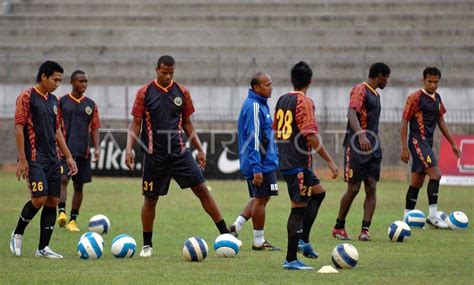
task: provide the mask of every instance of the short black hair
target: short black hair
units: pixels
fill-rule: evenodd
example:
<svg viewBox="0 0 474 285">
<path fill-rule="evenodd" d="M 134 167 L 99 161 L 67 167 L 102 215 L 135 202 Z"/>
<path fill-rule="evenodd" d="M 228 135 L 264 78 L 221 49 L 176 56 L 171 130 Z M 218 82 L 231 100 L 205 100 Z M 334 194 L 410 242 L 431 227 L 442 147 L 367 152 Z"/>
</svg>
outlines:
<svg viewBox="0 0 474 285">
<path fill-rule="evenodd" d="M 441 71 L 436 67 L 426 67 L 423 72 L 423 77 L 425 80 L 427 76 L 430 75 L 439 76 L 440 80 L 441 78 Z"/>
<path fill-rule="evenodd" d="M 265 74 L 266 73 L 260 71 L 256 73 L 252 76 L 250 84 L 252 90 L 253 89 L 254 89 L 253 87 L 260 84 L 260 80 L 259 80 L 261 75 Z"/>
<path fill-rule="evenodd" d="M 83 74 L 83 75 L 87 74 L 83 71 L 81 70 L 75 70 L 71 75 L 70 80 L 73 81 L 78 74 Z"/>
<path fill-rule="evenodd" d="M 175 61 L 173 57 L 169 55 L 163 55 L 158 59 L 157 66 L 159 68 L 161 64 L 165 65 L 170 67 L 175 66 Z"/>
<path fill-rule="evenodd" d="M 295 89 L 301 89 L 307 86 L 311 83 L 311 80 L 313 73 L 311 69 L 307 63 L 303 61 L 299 61 L 291 70 L 291 81 Z"/>
<path fill-rule="evenodd" d="M 389 67 L 389 66 L 382 62 L 378 62 L 373 64 L 372 64 L 369 71 L 369 78 L 375 78 L 379 76 L 379 75 L 386 76 L 390 75 L 391 71 Z"/>
<path fill-rule="evenodd" d="M 41 77 L 44 73 L 47 78 L 53 75 L 55 72 L 64 73 L 64 69 L 56 62 L 52 61 L 45 61 L 40 65 L 36 78 L 36 83 L 42 82 L 41 81 Z"/>
</svg>

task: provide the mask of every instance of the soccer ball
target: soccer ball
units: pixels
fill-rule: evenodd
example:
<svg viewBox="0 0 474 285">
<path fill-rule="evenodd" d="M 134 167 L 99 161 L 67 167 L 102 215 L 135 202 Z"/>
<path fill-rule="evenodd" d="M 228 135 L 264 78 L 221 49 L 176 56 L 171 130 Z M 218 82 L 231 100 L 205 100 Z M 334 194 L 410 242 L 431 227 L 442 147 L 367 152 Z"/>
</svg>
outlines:
<svg viewBox="0 0 474 285">
<path fill-rule="evenodd" d="M 357 249 L 352 245 L 347 243 L 341 243 L 334 248 L 332 252 L 332 261 L 334 265 L 338 268 L 343 269 L 349 269 L 353 268 L 357 265 L 359 256 Z"/>
<path fill-rule="evenodd" d="M 77 252 L 81 259 L 97 259 L 101 257 L 103 253 L 103 249 L 104 243 L 103 238 L 98 234 L 94 232 L 88 232 L 83 234 L 80 239 L 77 245 Z"/>
<path fill-rule="evenodd" d="M 105 216 L 100 214 L 94 216 L 90 219 L 88 229 L 99 234 L 107 233 L 110 229 L 110 223 L 109 219 Z"/>
<path fill-rule="evenodd" d="M 120 234 L 113 239 L 111 249 L 112 254 L 117 258 L 131 257 L 135 254 L 136 250 L 136 241 L 130 236 L 126 234 Z"/>
<path fill-rule="evenodd" d="M 403 221 L 411 227 L 417 227 L 422 228 L 425 226 L 426 218 L 423 212 L 415 209 L 408 212 L 404 217 Z"/>
<path fill-rule="evenodd" d="M 199 237 L 191 237 L 185 241 L 183 248 L 183 255 L 186 260 L 192 262 L 192 261 L 196 262 L 200 262 L 202 261 L 207 257 L 208 253 L 208 246 L 205 240 Z"/>
<path fill-rule="evenodd" d="M 411 234 L 411 230 L 409 226 L 405 222 L 401 221 L 394 221 L 388 228 L 388 235 L 390 240 L 392 241 L 401 242 L 405 241 L 409 238 Z"/>
<path fill-rule="evenodd" d="M 446 221 L 450 228 L 454 230 L 461 229 L 467 229 L 468 225 L 468 219 L 467 215 L 460 211 L 456 211 L 452 213 L 451 213 L 447 219 L 447 221 Z"/>
<path fill-rule="evenodd" d="M 437 211 L 437 218 L 440 219 L 446 223 L 447 223 L 448 216 L 445 212 L 441 211 Z"/>
<path fill-rule="evenodd" d="M 238 253 L 240 248 L 239 243 L 240 245 L 240 241 L 232 235 L 227 233 L 226 234 L 222 234 L 217 237 L 214 244 L 214 250 L 216 251 L 216 255 L 219 257 L 235 257 Z"/>
</svg>

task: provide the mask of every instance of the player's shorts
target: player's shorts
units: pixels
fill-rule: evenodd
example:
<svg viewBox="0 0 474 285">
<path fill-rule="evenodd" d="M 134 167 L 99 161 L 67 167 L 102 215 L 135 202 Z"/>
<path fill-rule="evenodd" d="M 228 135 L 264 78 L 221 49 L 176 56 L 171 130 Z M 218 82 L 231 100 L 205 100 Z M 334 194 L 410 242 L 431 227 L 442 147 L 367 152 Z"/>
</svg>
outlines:
<svg viewBox="0 0 474 285">
<path fill-rule="evenodd" d="M 88 159 L 79 157 L 74 158 L 75 161 L 77 166 L 78 171 L 76 175 L 72 176 L 72 179 L 74 183 L 82 184 L 91 182 L 92 178 L 91 161 L 90 155 Z M 61 159 L 61 175 L 64 175 L 70 177 L 68 174 L 69 170 L 65 159 Z"/>
<path fill-rule="evenodd" d="M 47 162 L 32 161 L 28 161 L 29 168 L 27 181 L 30 193 L 32 197 L 51 196 L 60 197 L 61 176 L 60 169 L 60 162 L 58 159 L 57 161 Z"/>
<path fill-rule="evenodd" d="M 278 189 L 276 172 L 272 171 L 263 175 L 263 182 L 260 186 L 256 186 L 252 184 L 253 178 L 247 179 L 247 183 L 248 187 L 249 195 L 252 198 L 257 197 L 255 198 L 259 198 L 271 196 L 277 196 L 278 194 Z"/>
<path fill-rule="evenodd" d="M 382 151 L 380 148 L 372 153 L 368 154 L 363 154 L 356 151 L 350 146 L 346 146 L 344 158 L 344 178 L 345 182 L 354 183 L 365 181 L 369 177 L 375 179 L 375 181 L 379 181 L 381 168 L 382 155 Z"/>
<path fill-rule="evenodd" d="M 175 153 L 160 155 L 144 155 L 143 163 L 142 182 L 142 191 L 143 195 L 150 197 L 162 196 L 167 195 L 171 179 L 172 177 L 182 189 L 189 188 L 205 183 L 204 177 L 197 163 L 188 149 L 183 152 L 181 153 Z"/>
<path fill-rule="evenodd" d="M 288 191 L 289 197 L 292 201 L 299 202 L 306 202 L 310 199 L 312 192 L 313 187 L 320 184 L 320 180 L 318 178 L 311 169 L 304 169 L 303 171 L 296 174 L 284 175 L 284 178 L 287 184 Z"/>
<path fill-rule="evenodd" d="M 437 166 L 437 160 L 435 156 L 431 146 L 427 142 L 414 138 L 410 138 L 408 144 L 409 148 L 412 158 L 412 165 L 411 172 L 415 172 L 422 173 L 427 169 L 432 167 Z"/>
</svg>

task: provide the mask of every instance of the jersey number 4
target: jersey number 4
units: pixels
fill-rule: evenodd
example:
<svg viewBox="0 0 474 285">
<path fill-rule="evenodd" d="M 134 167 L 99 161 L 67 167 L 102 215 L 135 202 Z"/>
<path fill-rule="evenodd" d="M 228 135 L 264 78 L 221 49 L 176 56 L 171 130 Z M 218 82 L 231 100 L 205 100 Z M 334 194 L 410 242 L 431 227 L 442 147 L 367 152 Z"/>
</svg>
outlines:
<svg viewBox="0 0 474 285">
<path fill-rule="evenodd" d="M 293 129 L 292 131 L 293 113 L 287 109 L 286 113 L 283 109 L 278 109 L 276 114 L 277 126 L 277 138 L 280 139 L 286 140 L 290 138 L 292 134 Z"/>
</svg>

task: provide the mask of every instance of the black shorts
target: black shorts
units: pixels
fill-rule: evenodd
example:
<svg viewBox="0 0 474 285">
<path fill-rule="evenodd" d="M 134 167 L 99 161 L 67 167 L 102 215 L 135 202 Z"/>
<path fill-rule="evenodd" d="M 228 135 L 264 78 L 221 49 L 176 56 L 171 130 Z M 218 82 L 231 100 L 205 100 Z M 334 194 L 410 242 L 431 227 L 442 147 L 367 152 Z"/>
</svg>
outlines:
<svg viewBox="0 0 474 285">
<path fill-rule="evenodd" d="M 79 157 L 74 158 L 75 161 L 77 166 L 78 171 L 76 175 L 72 176 L 72 179 L 74 183 L 82 184 L 91 182 L 92 178 L 91 162 L 90 155 L 88 159 Z M 69 169 L 68 167 L 65 159 L 61 159 L 61 175 L 65 175 L 69 178 L 70 176 L 68 175 Z"/>
<path fill-rule="evenodd" d="M 193 187 L 204 183 L 205 181 L 204 177 L 197 163 L 188 149 L 187 148 L 184 152 L 160 155 L 144 155 L 143 163 L 142 182 L 142 191 L 143 195 L 151 197 L 167 195 L 171 179 L 172 178 L 178 183 L 181 189 Z"/>
<path fill-rule="evenodd" d="M 249 195 L 252 198 L 257 197 L 255 198 L 259 198 L 271 196 L 277 196 L 278 194 L 278 189 L 276 173 L 275 171 L 274 171 L 264 174 L 263 175 L 263 182 L 259 187 L 252 184 L 253 178 L 247 180 Z"/>
<path fill-rule="evenodd" d="M 297 202 L 304 202 L 308 201 L 311 196 L 313 187 L 320 184 L 320 180 L 318 178 L 311 169 L 305 169 L 304 171 L 296 174 L 288 175 L 284 175 L 284 178 L 287 184 L 288 192 L 290 200 Z"/>
<path fill-rule="evenodd" d="M 51 196 L 60 197 L 61 176 L 60 171 L 60 162 L 58 159 L 57 161 L 47 162 L 32 161 L 28 161 L 29 168 L 27 181 L 30 193 L 32 197 Z"/>
<path fill-rule="evenodd" d="M 359 153 L 351 148 L 350 146 L 346 146 L 344 158 L 344 178 L 345 182 L 354 183 L 365 181 L 369 177 L 375 179 L 375 181 L 379 181 L 381 168 L 382 155 L 382 151 L 380 148 L 372 153 L 366 154 Z"/>
<path fill-rule="evenodd" d="M 422 173 L 427 169 L 432 167 L 437 166 L 437 160 L 435 156 L 431 146 L 427 143 L 423 141 L 419 140 L 415 138 L 411 138 L 408 143 L 409 148 L 412 158 L 412 165 L 411 172 L 415 172 Z"/>
</svg>

